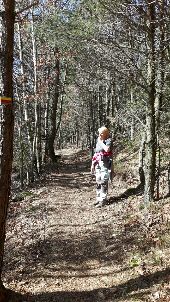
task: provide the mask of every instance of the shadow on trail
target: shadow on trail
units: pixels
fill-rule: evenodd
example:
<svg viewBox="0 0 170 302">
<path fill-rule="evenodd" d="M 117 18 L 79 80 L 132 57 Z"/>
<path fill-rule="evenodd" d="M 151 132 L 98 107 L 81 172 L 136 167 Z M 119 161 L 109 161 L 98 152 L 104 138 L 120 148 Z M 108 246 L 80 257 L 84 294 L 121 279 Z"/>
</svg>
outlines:
<svg viewBox="0 0 170 302">
<path fill-rule="evenodd" d="M 61 172 L 69 174 L 83 172 L 88 172 L 90 171 L 91 161 L 92 160 L 87 159 L 86 160 L 80 161 L 74 161 L 70 163 L 64 162 L 60 165 L 59 172 Z"/>
<path fill-rule="evenodd" d="M 94 185 L 93 182 L 92 178 L 90 174 L 90 161 L 89 159 L 83 160 L 79 160 L 79 158 L 76 162 L 74 159 L 71 163 L 69 158 L 69 163 L 65 160 L 61 163 L 58 170 L 55 165 L 50 166 L 48 169 L 48 173 L 44 173 L 46 174 L 41 178 L 41 186 L 43 184 L 49 187 L 58 186 L 65 188 L 78 189 L 86 188 L 90 187 Z M 34 183 L 34 187 L 37 187 L 37 183 L 36 186 Z"/>
<path fill-rule="evenodd" d="M 133 279 L 131 279 L 126 282 L 108 290 L 108 292 L 106 289 L 106 302 L 108 298 L 109 299 L 114 298 L 113 302 L 114 301 L 118 299 L 123 297 L 125 299 L 127 298 L 128 294 L 134 291 L 137 291 L 150 288 L 151 287 L 156 284 L 162 283 L 164 282 L 168 284 L 170 280 L 170 270 L 168 267 L 167 269 L 160 271 L 147 275 L 143 275 Z"/>
<path fill-rule="evenodd" d="M 23 246 L 22 249 L 16 250 L 12 254 L 10 250 L 6 252 L 5 272 L 9 272 L 19 264 L 12 258 L 17 259 L 20 255 L 24 260 L 24 271 L 22 275 L 22 280 L 26 279 L 30 276 L 37 280 L 40 276 L 46 280 L 50 278 L 54 279 L 59 278 L 66 280 L 72 277 L 79 279 L 80 278 L 85 278 L 89 276 L 93 277 L 101 275 L 106 276 L 115 271 L 113 270 L 100 273 L 91 272 L 91 261 L 97 262 L 99 266 L 104 264 L 102 263 L 113 262 L 119 264 L 124 262 L 125 252 L 122 252 L 123 238 L 117 238 L 113 243 L 111 239 L 112 233 L 112 229 L 108 230 L 105 228 L 100 228 L 100 234 L 97 232 L 86 232 L 81 238 L 73 237 L 72 233 L 68 234 L 64 234 L 56 231 L 55 238 L 50 237 L 44 240 L 40 240 L 27 246 L 28 247 Z M 20 281 L 20 276 L 16 276 L 15 280 Z M 126 266 L 122 266 L 121 271 L 126 270 Z M 117 273 L 121 270 L 119 267 Z M 9 280 L 10 276 L 8 276 Z"/>
<path fill-rule="evenodd" d="M 143 185 L 139 184 L 138 186 L 133 188 L 129 188 L 124 192 L 117 196 L 113 196 L 109 198 L 108 203 L 109 204 L 116 203 L 123 200 L 124 199 L 128 199 L 128 197 L 136 195 L 137 196 L 142 195 L 144 191 Z"/>
<path fill-rule="evenodd" d="M 119 195 L 118 196 L 114 196 L 110 197 L 107 203 L 108 205 L 111 204 L 119 202 L 123 200 L 123 199 L 127 199 L 131 196 L 139 196 L 144 194 L 144 186 L 141 184 L 137 185 L 139 186 L 133 188 L 129 188 Z M 159 200 L 165 199 L 170 197 L 170 193 L 169 193 L 164 196 L 158 197 L 160 198 L 155 198 L 154 200 L 155 202 L 157 201 L 161 201 Z"/>
<path fill-rule="evenodd" d="M 49 301 L 54 302 L 92 302 L 105 301 L 114 302 L 119 301 L 119 299 L 127 301 L 127 298 L 133 297 L 138 298 L 142 297 L 145 298 L 145 294 L 151 293 L 149 289 L 153 286 L 157 284 L 164 283 L 168 284 L 169 280 L 170 273 L 170 269 L 167 269 L 150 274 L 151 275 L 136 277 L 138 278 L 131 279 L 124 283 L 114 287 L 108 288 L 110 289 L 102 288 L 97 289 L 90 291 L 69 291 L 47 292 L 34 295 L 28 295 L 23 296 L 23 301 L 36 302 L 45 302 Z M 138 292 L 141 290 L 143 292 Z M 133 292 L 137 291 L 136 293 Z"/>
<path fill-rule="evenodd" d="M 94 186 L 93 181 L 93 180 L 90 174 L 82 172 L 74 174 L 73 173 L 69 175 L 67 174 L 62 174 L 58 175 L 50 176 L 50 179 L 46 179 L 45 182 L 46 185 L 48 185 L 48 187 L 56 185 L 59 187 L 70 189 L 79 189 L 83 190 L 84 188 L 88 188 Z"/>
<path fill-rule="evenodd" d="M 24 267 L 22 274 L 15 277 L 16 282 L 30 279 L 31 284 L 31 278 L 37 280 L 41 277 L 48 282 L 51 278 L 55 284 L 56 279 L 66 280 L 72 278 L 79 280 L 90 277 L 93 278 L 101 276 L 106 277 L 112 274 L 116 274 L 130 269 L 129 265 L 127 265 L 127 255 L 132 249 L 136 251 L 143 251 L 147 252 L 148 245 L 143 238 L 143 234 L 136 235 L 136 230 L 139 230 L 141 224 L 137 223 L 132 225 L 126 226 L 123 231 L 115 236 L 113 233 L 114 227 L 113 225 L 99 225 L 99 229 L 87 231 L 87 228 L 82 229 L 82 234 L 81 238 L 72 232 L 76 227 L 70 223 L 65 231 L 59 230 L 57 224 L 53 234 L 48 237 L 44 240 L 40 239 L 35 242 L 31 242 L 28 246 L 23 245 L 21 249 L 15 249 L 13 245 L 9 246 L 9 248 L 6 252 L 5 266 L 4 268 L 8 276 L 9 282 L 12 282 L 13 278 L 12 269 L 16 270 L 18 263 L 15 259 L 21 258 L 24 259 L 23 265 Z M 94 261 L 96 268 L 100 267 L 113 265 L 110 270 L 103 271 L 96 273 L 96 271 L 92 271 L 91 263 Z M 33 237 L 36 235 L 32 233 Z M 152 247 L 150 243 L 149 248 Z"/>
</svg>

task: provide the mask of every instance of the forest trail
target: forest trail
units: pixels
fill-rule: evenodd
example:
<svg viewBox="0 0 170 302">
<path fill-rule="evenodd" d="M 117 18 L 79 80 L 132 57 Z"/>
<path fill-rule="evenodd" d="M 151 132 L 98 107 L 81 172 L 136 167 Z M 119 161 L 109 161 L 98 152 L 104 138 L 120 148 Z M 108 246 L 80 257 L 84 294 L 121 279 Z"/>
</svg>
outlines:
<svg viewBox="0 0 170 302">
<path fill-rule="evenodd" d="M 74 149 L 63 150 L 59 171 L 53 166 L 49 167 L 48 173 L 44 174 L 41 181 L 37 182 L 32 189 L 26 192 L 24 200 L 10 203 L 7 227 L 7 236 L 5 249 L 4 270 L 3 276 L 4 284 L 9 288 L 22 293 L 22 301 L 41 302 L 92 302 L 105 301 L 109 302 L 120 301 L 151 301 L 161 284 L 166 295 L 169 287 L 168 278 L 169 272 L 167 265 L 169 258 L 167 249 L 163 261 L 153 265 L 147 266 L 147 261 L 153 238 L 143 238 L 146 233 L 145 219 L 140 209 L 142 195 L 128 197 L 121 194 L 129 188 L 129 180 L 116 176 L 109 188 L 110 204 L 98 209 L 93 204 L 95 200 L 95 181 L 90 174 L 90 164 L 89 153 L 78 150 L 75 154 Z M 167 202 L 163 202 L 163 206 L 167 212 Z M 157 217 L 153 213 L 152 221 L 157 221 Z M 137 185 L 135 178 L 133 185 Z M 145 253 L 146 259 L 142 258 Z M 170 301 L 168 300 L 156 300 L 160 301 Z"/>
</svg>

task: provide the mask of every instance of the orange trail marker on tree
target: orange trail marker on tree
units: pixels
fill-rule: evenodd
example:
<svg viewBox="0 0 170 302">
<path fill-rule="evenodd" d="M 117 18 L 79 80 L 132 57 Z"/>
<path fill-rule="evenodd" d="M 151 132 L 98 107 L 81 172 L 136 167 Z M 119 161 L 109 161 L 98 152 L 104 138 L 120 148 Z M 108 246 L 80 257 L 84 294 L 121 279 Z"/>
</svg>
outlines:
<svg viewBox="0 0 170 302">
<path fill-rule="evenodd" d="M 11 97 L 7 97 L 3 96 L 4 97 L 0 96 L 0 105 L 7 105 L 12 103 L 12 98 Z"/>
</svg>

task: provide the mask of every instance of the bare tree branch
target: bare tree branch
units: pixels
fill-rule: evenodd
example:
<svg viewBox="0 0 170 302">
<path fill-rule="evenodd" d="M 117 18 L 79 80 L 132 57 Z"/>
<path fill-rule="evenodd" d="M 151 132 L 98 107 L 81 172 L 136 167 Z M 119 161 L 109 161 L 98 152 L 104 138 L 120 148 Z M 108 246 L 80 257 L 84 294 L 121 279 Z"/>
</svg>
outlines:
<svg viewBox="0 0 170 302">
<path fill-rule="evenodd" d="M 34 6 L 41 4 L 39 2 L 39 1 L 40 0 L 36 1 L 26 7 L 19 11 L 14 14 L 17 15 L 18 15 L 31 8 Z"/>
</svg>

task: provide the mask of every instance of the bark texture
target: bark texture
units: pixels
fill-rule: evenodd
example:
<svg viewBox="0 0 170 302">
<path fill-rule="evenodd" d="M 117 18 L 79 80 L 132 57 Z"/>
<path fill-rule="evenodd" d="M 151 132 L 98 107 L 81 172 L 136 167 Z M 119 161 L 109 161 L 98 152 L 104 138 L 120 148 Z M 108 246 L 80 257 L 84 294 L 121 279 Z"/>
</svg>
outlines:
<svg viewBox="0 0 170 302">
<path fill-rule="evenodd" d="M 13 105 L 13 101 L 12 103 L 4 106 L 3 113 L 3 120 L 4 120 L 2 133 L 3 137 L 2 144 L 1 171 L 0 180 L 0 302 L 7 302 L 7 298 L 4 292 L 4 287 L 2 283 L 1 276 L 2 270 L 4 249 L 5 233 L 5 228 L 7 213 L 8 206 L 10 193 L 11 179 L 12 166 L 13 148 L 13 134 L 14 124 Z M 13 59 L 13 52 L 14 30 L 14 23 L 15 17 L 14 12 L 15 0 L 5 0 L 4 3 L 5 10 L 4 14 L 5 22 L 5 35 L 4 39 L 5 43 L 4 52 L 3 80 L 4 96 L 10 97 L 13 99 L 13 83 L 12 79 Z"/>
</svg>

